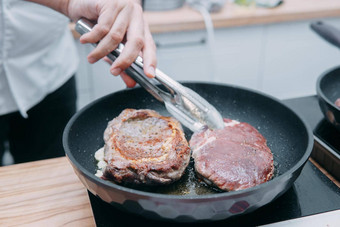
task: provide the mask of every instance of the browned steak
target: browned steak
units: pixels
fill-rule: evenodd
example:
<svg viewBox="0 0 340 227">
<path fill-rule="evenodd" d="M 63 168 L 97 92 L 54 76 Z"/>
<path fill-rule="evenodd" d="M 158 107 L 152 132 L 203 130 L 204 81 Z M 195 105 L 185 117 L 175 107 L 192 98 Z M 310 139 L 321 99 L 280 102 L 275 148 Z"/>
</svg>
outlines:
<svg viewBox="0 0 340 227">
<path fill-rule="evenodd" d="M 209 184 L 214 185 L 222 190 L 229 191 L 245 189 L 265 182 L 272 178 L 274 168 L 273 163 L 273 156 L 266 144 L 266 139 L 253 127 L 246 123 L 242 123 L 228 119 L 224 119 L 225 125 L 224 129 L 213 130 L 207 129 L 193 134 L 190 143 L 192 150 L 195 163 L 195 169 L 199 176 Z"/>
<path fill-rule="evenodd" d="M 130 109 L 125 109 L 120 115 L 108 123 L 108 126 L 104 133 L 105 147 L 104 145 L 105 160 L 107 163 L 103 176 L 118 183 L 125 183 L 152 185 L 163 184 L 169 184 L 181 178 L 189 162 L 191 152 L 179 122 L 173 118 L 161 116 L 156 111 L 144 109 L 140 110 Z"/>
</svg>

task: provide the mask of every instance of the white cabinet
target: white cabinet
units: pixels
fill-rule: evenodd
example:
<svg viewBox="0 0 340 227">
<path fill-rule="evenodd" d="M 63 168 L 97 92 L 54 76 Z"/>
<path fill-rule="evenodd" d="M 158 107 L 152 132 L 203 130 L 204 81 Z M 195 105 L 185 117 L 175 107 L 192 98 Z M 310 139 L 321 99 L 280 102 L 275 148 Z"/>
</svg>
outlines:
<svg viewBox="0 0 340 227">
<path fill-rule="evenodd" d="M 94 64 L 89 64 L 87 60 L 87 56 L 93 48 L 90 44 L 83 45 L 78 42 L 77 45 L 80 56 L 80 62 L 78 70 L 76 75 L 78 94 L 78 107 L 79 109 L 83 107 L 90 102 L 101 97 L 116 91 L 126 88 L 126 86 L 121 79 L 110 74 L 109 69 L 110 65 L 102 60 Z"/>
<path fill-rule="evenodd" d="M 171 34 L 163 34 L 153 35 L 158 48 L 157 56 L 158 58 L 158 67 L 170 76 L 177 80 L 194 81 L 209 81 L 227 83 L 231 83 L 251 87 L 257 87 L 257 73 L 259 69 L 260 62 L 261 38 L 262 31 L 261 27 L 253 26 L 255 27 L 224 29 L 219 29 L 215 31 L 215 41 L 211 46 L 207 41 L 205 31 L 193 32 L 186 32 Z M 198 42 L 203 40 L 206 42 Z"/>
<path fill-rule="evenodd" d="M 340 64 L 340 53 L 337 48 L 329 44 L 321 38 L 309 28 L 310 22 L 296 22 L 292 23 L 286 23 L 275 25 L 266 25 L 264 33 L 264 61 L 262 67 L 262 71 L 260 74 L 261 86 L 258 88 L 266 92 L 280 98 L 287 98 L 308 95 L 316 93 L 316 81 L 318 76 L 332 67 Z M 340 19 L 330 19 L 324 20 L 340 28 Z"/>
<path fill-rule="evenodd" d="M 177 79 L 188 80 L 211 81 L 238 85 L 259 90 L 279 98 L 288 98 L 306 95 L 315 94 L 315 84 L 318 76 L 325 71 L 340 63 L 340 54 L 338 49 L 328 44 L 312 31 L 309 26 L 312 21 L 300 21 L 274 24 L 220 29 L 215 30 L 215 41 L 213 51 L 209 51 L 206 43 L 192 50 L 176 45 L 171 46 L 171 55 L 166 48 L 158 47 L 158 59 L 160 68 L 165 69 L 167 73 Z M 180 43 L 181 36 L 171 34 L 160 34 L 153 36 L 157 43 L 159 39 L 163 40 L 168 38 Z M 340 18 L 323 20 L 340 28 Z M 183 32 L 183 36 L 198 36 L 189 32 Z M 204 30 L 200 35 L 204 37 Z"/>
<path fill-rule="evenodd" d="M 186 81 L 208 81 L 232 84 L 259 90 L 279 98 L 287 98 L 306 95 L 315 94 L 315 85 L 317 77 L 326 70 L 340 63 L 340 54 L 338 49 L 327 43 L 308 28 L 311 21 L 294 22 L 219 29 L 215 29 L 215 42 L 209 46 L 204 30 L 197 31 L 157 34 L 153 34 L 157 47 L 158 67 L 167 74 L 177 80 Z M 79 94 L 79 108 L 93 100 L 126 87 L 122 80 L 113 76 L 109 72 L 109 65 L 102 61 L 92 65 L 87 63 L 86 56 L 92 50 L 91 46 L 77 44 L 81 58 L 81 63 L 77 74 Z M 340 28 L 340 18 L 322 20 Z"/>
<path fill-rule="evenodd" d="M 184 32 L 159 35 L 154 35 L 155 42 L 157 46 L 157 52 L 158 68 L 176 80 L 195 81 L 208 80 L 208 78 L 201 77 L 200 74 L 208 75 L 210 70 L 209 63 L 208 64 L 206 53 L 208 50 L 205 43 L 205 33 L 201 31 L 195 31 L 191 33 Z"/>
<path fill-rule="evenodd" d="M 251 27 L 233 28 L 216 30 L 215 41 L 215 58 L 214 56 L 217 77 L 221 83 L 225 83 L 232 84 L 254 88 L 258 87 L 258 73 L 261 62 L 261 52 L 262 32 L 263 26 L 253 26 Z"/>
</svg>

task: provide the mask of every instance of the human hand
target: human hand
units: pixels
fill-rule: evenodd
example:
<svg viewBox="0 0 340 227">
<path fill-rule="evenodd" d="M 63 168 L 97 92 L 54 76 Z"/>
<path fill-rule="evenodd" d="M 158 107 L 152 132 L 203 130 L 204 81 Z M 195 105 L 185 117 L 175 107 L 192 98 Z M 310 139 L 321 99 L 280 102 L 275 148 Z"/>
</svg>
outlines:
<svg viewBox="0 0 340 227">
<path fill-rule="evenodd" d="M 148 26 L 144 26 L 145 32 L 144 31 L 145 36 L 145 45 L 142 53 L 141 51 L 139 55 L 143 57 L 144 71 L 147 76 L 151 78 L 154 77 L 155 73 L 156 63 L 156 48 L 151 34 Z M 137 83 L 129 76 L 123 71 L 119 74 L 127 86 L 128 87 L 134 87 Z M 108 63 L 114 67 L 113 62 L 108 57 L 104 57 L 104 61 Z M 150 73 L 147 72 L 146 66 L 150 68 L 148 70 L 152 72 Z M 115 62 L 116 64 L 117 60 L 116 58 Z M 117 74 L 111 73 L 115 75 Z M 145 65 L 148 64 L 149 66 Z"/>
<path fill-rule="evenodd" d="M 113 75 L 117 75 L 121 74 L 128 87 L 133 87 L 136 83 L 123 72 L 123 71 L 132 64 L 140 53 L 143 58 L 144 72 L 149 77 L 154 77 L 156 65 L 156 48 L 147 24 L 143 16 L 141 5 L 139 0 L 52 0 L 27 0 L 47 6 L 64 14 L 75 21 L 81 18 L 92 20 L 97 22 L 92 31 L 81 36 L 80 43 L 95 43 L 100 42 L 97 46 L 88 56 L 88 62 L 94 63 L 101 59 L 116 48 L 120 42 L 125 42 L 125 47 L 120 55 L 111 66 L 110 70 Z"/>
<path fill-rule="evenodd" d="M 112 65 L 110 70 L 113 75 L 118 75 L 131 65 L 141 51 L 144 62 L 144 70 L 147 76 L 153 77 L 156 65 L 156 61 L 155 46 L 147 24 L 144 19 L 142 9 L 140 3 L 135 0 L 69 0 L 68 9 L 68 16 L 74 20 L 84 17 L 90 20 L 97 20 L 97 23 L 94 27 L 91 32 L 84 34 L 80 39 L 80 43 L 95 43 L 101 41 L 98 45 L 88 56 L 88 61 L 92 63 L 96 62 L 115 49 L 116 49 L 119 43 L 126 40 L 125 47 L 121 54 Z"/>
</svg>

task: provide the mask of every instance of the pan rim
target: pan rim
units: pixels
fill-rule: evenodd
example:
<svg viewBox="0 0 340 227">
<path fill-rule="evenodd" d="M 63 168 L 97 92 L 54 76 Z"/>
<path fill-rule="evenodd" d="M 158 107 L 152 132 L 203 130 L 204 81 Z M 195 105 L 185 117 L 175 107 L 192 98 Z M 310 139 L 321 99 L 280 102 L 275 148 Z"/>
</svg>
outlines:
<svg viewBox="0 0 340 227">
<path fill-rule="evenodd" d="M 331 102 L 327 96 L 326 96 L 321 87 L 321 83 L 324 78 L 331 73 L 337 70 L 340 70 L 340 66 L 336 66 L 334 67 L 333 67 L 324 72 L 319 76 L 317 80 L 316 87 L 317 95 L 329 105 L 336 109 L 336 110 L 340 109 L 334 104 L 336 103 Z"/>
<path fill-rule="evenodd" d="M 187 201 L 211 199 L 219 199 L 225 197 L 229 197 L 231 198 L 261 190 L 269 184 L 270 185 L 280 181 L 287 176 L 290 176 L 306 163 L 312 151 L 313 143 L 313 135 L 310 127 L 305 119 L 277 98 L 263 92 L 253 89 L 240 86 L 223 83 L 200 81 L 179 81 L 180 83 L 187 84 L 201 84 L 221 86 L 239 89 L 240 90 L 245 90 L 265 97 L 273 100 L 279 103 L 292 113 L 302 124 L 305 128 L 308 139 L 308 144 L 301 159 L 294 165 L 284 173 L 266 182 L 253 187 L 237 191 L 223 192 L 214 194 L 194 195 L 172 195 L 150 192 L 143 191 L 122 186 L 109 181 L 104 180 L 96 176 L 81 165 L 74 157 L 71 152 L 67 142 L 70 129 L 79 116 L 94 105 L 112 95 L 130 90 L 144 89 L 140 87 L 130 88 L 117 91 L 104 96 L 88 104 L 77 112 L 69 121 L 64 130 L 63 135 L 63 144 L 66 155 L 71 162 L 70 164 L 75 166 L 91 181 L 105 187 L 113 188 L 117 190 L 136 195 L 146 197 L 151 197 L 155 198 Z"/>
</svg>

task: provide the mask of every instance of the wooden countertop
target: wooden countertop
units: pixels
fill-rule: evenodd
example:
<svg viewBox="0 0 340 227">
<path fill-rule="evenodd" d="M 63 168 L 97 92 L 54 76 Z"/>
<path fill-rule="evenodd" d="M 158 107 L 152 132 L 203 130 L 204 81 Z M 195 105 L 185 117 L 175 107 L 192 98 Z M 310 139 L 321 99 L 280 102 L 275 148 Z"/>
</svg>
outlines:
<svg viewBox="0 0 340 227">
<path fill-rule="evenodd" d="M 318 18 L 336 17 L 340 17 L 340 1 L 336 0 L 284 0 L 284 2 L 281 6 L 272 9 L 260 8 L 250 8 L 239 6 L 235 4 L 227 2 L 220 12 L 211 14 L 214 26 L 217 28 L 228 27 L 251 25 L 303 20 Z M 197 12 L 187 6 L 182 7 L 182 8 L 170 11 L 156 12 L 145 12 L 145 15 L 149 23 L 151 32 L 154 33 L 158 33 L 204 29 L 204 24 L 203 17 Z"/>
<path fill-rule="evenodd" d="M 95 226 L 93 215 L 87 192 L 87 191 L 74 172 L 66 157 L 61 158 L 51 159 L 3 167 L 0 167 L 0 226 L 23 226 L 27 225 L 34 226 Z"/>
<path fill-rule="evenodd" d="M 87 191 L 74 172 L 66 157 L 50 159 L 22 164 L 0 167 L 0 226 L 95 226 L 95 223 Z M 333 178 L 321 167 L 311 159 L 309 160 L 336 184 L 340 187 L 339 182 Z"/>
</svg>

